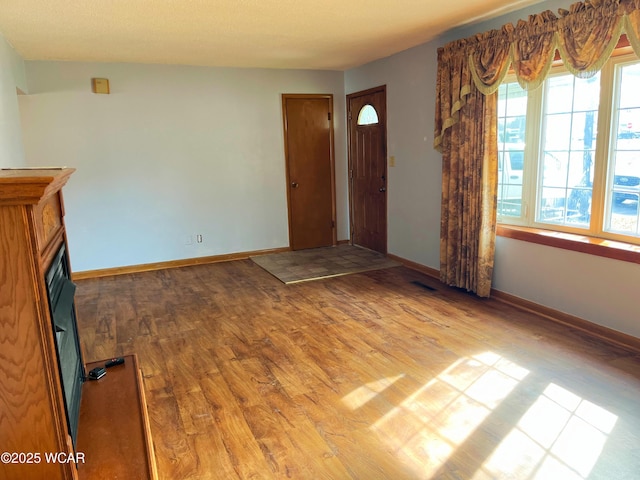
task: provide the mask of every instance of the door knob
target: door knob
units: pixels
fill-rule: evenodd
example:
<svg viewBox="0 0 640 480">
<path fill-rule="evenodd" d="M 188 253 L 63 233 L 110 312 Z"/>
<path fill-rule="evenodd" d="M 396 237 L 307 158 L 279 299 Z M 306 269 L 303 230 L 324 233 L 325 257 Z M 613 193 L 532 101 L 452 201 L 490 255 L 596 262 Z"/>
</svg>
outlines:
<svg viewBox="0 0 640 480">
<path fill-rule="evenodd" d="M 379 192 L 386 192 L 386 188 L 384 187 L 380 187 L 379 190 Z"/>
<path fill-rule="evenodd" d="M 298 187 L 298 183 L 296 182 L 292 182 L 291 185 L 292 188 L 296 188 Z"/>
</svg>

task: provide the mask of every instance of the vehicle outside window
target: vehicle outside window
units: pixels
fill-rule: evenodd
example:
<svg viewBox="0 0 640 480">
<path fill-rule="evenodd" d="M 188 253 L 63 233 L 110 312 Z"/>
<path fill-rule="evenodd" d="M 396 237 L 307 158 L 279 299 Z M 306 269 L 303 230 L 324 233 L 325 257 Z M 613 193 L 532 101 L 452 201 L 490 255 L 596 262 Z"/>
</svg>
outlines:
<svg viewBox="0 0 640 480">
<path fill-rule="evenodd" d="M 542 145 L 543 157 L 540 167 L 541 173 L 536 220 L 542 223 L 589 227 L 593 184 L 593 171 L 595 154 L 600 86 L 600 74 L 586 79 L 578 78 L 571 74 L 553 75 L 545 82 L 542 130 Z"/>
<path fill-rule="evenodd" d="M 613 117 L 614 126 L 612 130 L 617 133 L 617 137 L 611 141 L 608 181 L 611 194 L 605 209 L 605 231 L 622 234 L 640 235 L 640 231 L 638 206 L 640 195 L 640 91 L 637 87 L 640 81 L 640 63 L 616 65 L 615 74 L 615 84 L 618 92 L 617 101 L 614 106 Z"/>
<path fill-rule="evenodd" d="M 498 158 L 498 210 L 503 215 L 520 217 L 522 206 L 524 155 L 524 144 L 518 143 L 512 143 L 510 144 L 504 144 L 499 147 Z"/>
<path fill-rule="evenodd" d="M 523 178 L 527 104 L 527 93 L 516 83 L 508 83 L 500 86 L 498 93 L 498 201 L 497 213 L 501 217 L 513 217 L 520 218 L 523 214 Z"/>
</svg>

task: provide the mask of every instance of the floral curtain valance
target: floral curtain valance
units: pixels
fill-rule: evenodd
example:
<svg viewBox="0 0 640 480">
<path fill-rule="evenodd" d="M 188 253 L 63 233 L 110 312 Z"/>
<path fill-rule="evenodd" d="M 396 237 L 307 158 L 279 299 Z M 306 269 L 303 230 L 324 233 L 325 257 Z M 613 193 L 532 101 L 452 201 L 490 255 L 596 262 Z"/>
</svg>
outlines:
<svg viewBox="0 0 640 480">
<path fill-rule="evenodd" d="M 457 122 L 457 113 L 463 106 L 470 91 L 472 82 L 479 91 L 487 95 L 496 92 L 507 73 L 512 67 L 521 86 L 526 89 L 535 88 L 542 84 L 552 64 L 557 49 L 568 70 L 577 76 L 588 77 L 600 70 L 615 48 L 621 35 L 625 33 L 635 53 L 640 57 L 640 0 L 588 0 L 571 5 L 569 10 L 559 10 L 558 16 L 548 10 L 519 21 L 516 25 L 508 24 L 497 30 L 493 30 L 465 39 L 457 40 L 438 50 L 438 69 L 434 147 L 440 150 L 444 131 Z"/>
</svg>

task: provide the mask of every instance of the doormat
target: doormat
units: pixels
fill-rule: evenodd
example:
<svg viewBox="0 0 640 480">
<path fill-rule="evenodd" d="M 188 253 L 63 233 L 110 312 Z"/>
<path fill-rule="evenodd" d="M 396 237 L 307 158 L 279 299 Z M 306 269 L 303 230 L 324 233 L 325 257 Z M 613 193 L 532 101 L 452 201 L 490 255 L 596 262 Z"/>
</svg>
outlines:
<svg viewBox="0 0 640 480">
<path fill-rule="evenodd" d="M 286 284 L 290 284 L 375 270 L 393 267 L 402 265 L 397 262 L 386 258 L 383 254 L 359 247 L 350 245 L 340 245 L 335 247 L 327 247 L 255 256 L 250 257 L 252 261 Z"/>
</svg>

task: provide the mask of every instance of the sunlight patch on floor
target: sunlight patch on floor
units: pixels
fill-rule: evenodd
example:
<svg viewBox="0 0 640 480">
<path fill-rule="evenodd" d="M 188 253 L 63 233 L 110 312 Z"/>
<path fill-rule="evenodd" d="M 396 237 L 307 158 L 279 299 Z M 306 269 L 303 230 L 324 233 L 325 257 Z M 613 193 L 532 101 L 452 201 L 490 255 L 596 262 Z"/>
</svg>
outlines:
<svg viewBox="0 0 640 480">
<path fill-rule="evenodd" d="M 559 386 L 551 383 L 521 418 L 519 422 L 502 441 L 474 478 L 478 480 L 489 476 L 498 478 L 508 472 L 520 478 L 545 480 L 551 478 L 574 479 L 586 479 L 592 471 L 617 420 L 617 416 Z"/>
<path fill-rule="evenodd" d="M 451 467 L 446 465 L 473 433 L 479 436 L 473 440 L 490 447 L 485 451 L 474 451 L 475 472 L 471 474 L 474 480 L 494 478 L 545 479 L 554 478 L 585 480 L 593 469 L 618 418 L 605 409 L 551 382 L 531 405 L 520 405 L 515 396 L 504 402 L 530 373 L 527 369 L 493 352 L 485 352 L 474 356 L 461 358 L 381 417 L 371 428 L 419 478 L 429 479 Z M 369 383 L 351 392 L 343 398 L 343 402 L 353 410 L 361 408 L 406 376 L 398 375 Z M 495 438 L 488 427 L 478 429 L 490 419 L 503 433 L 503 438 Z M 504 426 L 505 419 L 510 414 L 520 417 Z M 506 409 L 507 413 L 495 415 L 498 408 Z"/>
<path fill-rule="evenodd" d="M 384 378 L 364 385 L 356 389 L 341 399 L 347 406 L 353 410 L 361 407 L 374 398 L 380 393 L 406 375 L 402 374 L 394 377 Z"/>
<path fill-rule="evenodd" d="M 525 369 L 496 354 L 486 352 L 472 357 L 461 358 L 378 420 L 372 427 L 403 460 L 418 472 L 421 478 L 428 478 L 440 468 L 456 449 L 485 419 L 491 412 L 529 372 Z M 352 408 L 357 408 L 359 402 L 365 399 L 371 400 L 373 391 L 382 392 L 381 386 L 389 383 L 390 379 L 383 379 L 382 384 L 371 383 L 348 394 L 343 401 Z"/>
</svg>

